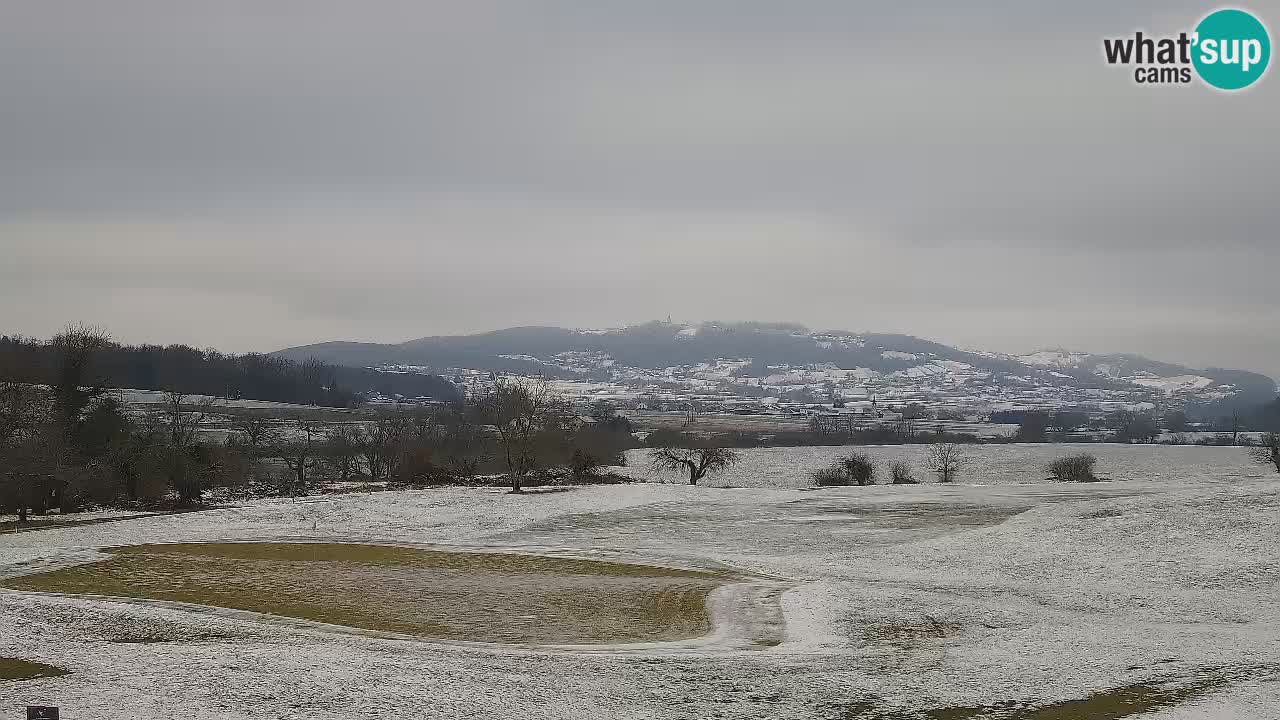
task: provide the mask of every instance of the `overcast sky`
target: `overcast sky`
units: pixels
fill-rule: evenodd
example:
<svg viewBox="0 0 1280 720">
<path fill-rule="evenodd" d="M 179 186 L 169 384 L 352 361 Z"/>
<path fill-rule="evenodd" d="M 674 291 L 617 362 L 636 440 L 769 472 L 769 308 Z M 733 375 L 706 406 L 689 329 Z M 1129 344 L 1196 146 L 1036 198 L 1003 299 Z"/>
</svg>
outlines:
<svg viewBox="0 0 1280 720">
<path fill-rule="evenodd" d="M 658 318 L 792 320 L 817 328 L 901 332 L 974 348 L 1014 352 L 1057 346 L 1280 373 L 1280 75 L 1231 96 L 1199 86 L 1138 87 L 1129 71 L 1102 63 L 1102 37 L 1189 29 L 1214 5 L 1176 0 L 972 3 L 763 0 L 600 0 L 525 2 L 390 0 L 9 0 L 0 11 L 0 331 L 47 336 L 69 320 L 99 323 L 123 341 L 182 342 L 231 350 L 266 350 L 330 339 L 391 341 L 520 325 L 615 326 Z M 1249 6 L 1275 29 L 1280 22 L 1280 0 Z"/>
</svg>

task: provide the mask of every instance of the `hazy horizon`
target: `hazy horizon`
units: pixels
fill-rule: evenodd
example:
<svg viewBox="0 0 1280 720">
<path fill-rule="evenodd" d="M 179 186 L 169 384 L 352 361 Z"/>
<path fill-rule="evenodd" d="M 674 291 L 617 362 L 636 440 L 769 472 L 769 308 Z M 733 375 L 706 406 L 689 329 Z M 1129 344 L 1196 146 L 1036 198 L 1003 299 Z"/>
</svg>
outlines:
<svg viewBox="0 0 1280 720">
<path fill-rule="evenodd" d="M 125 342 L 179 342 L 234 351 L 266 351 L 330 340 L 390 342 L 519 326 L 614 327 L 665 317 L 759 320 L 913 335 L 968 348 L 1018 354 L 1052 346 L 1099 353 L 1126 352 L 1190 366 L 1240 368 L 1280 377 L 1280 246 L 1274 170 L 1280 160 L 1280 80 L 1270 76 L 1243 93 L 1225 94 L 1198 86 L 1142 87 L 1100 57 L 1104 36 L 1187 29 L 1213 7 L 1199 2 L 1016 4 L 769 2 L 644 3 L 378 2 L 186 3 L 138 0 L 107 4 L 71 0 L 0 7 L 0 86 L 7 132 L 0 134 L 0 331 L 47 337 L 69 320 L 99 324 Z M 1280 1 L 1250 6 L 1276 23 Z"/>
</svg>

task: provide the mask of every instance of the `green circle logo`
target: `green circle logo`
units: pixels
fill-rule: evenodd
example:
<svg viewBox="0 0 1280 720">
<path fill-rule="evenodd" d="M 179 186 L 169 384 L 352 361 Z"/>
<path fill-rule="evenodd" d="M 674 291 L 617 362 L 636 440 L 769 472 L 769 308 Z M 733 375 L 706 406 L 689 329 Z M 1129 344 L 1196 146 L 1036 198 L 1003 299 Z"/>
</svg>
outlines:
<svg viewBox="0 0 1280 720">
<path fill-rule="evenodd" d="M 1237 9 L 1220 9 L 1205 17 L 1196 28 L 1195 47 L 1193 51 L 1193 64 L 1201 79 L 1212 87 L 1230 91 L 1246 88 L 1262 77 L 1268 66 L 1271 52 L 1269 36 L 1265 26 L 1253 14 Z"/>
</svg>

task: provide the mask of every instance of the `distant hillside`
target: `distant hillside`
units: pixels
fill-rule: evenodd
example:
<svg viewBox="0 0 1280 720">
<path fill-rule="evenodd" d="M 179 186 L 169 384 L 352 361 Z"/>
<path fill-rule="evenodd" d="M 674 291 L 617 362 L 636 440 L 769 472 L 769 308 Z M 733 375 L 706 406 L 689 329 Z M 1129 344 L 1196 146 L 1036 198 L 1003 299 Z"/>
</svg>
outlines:
<svg viewBox="0 0 1280 720">
<path fill-rule="evenodd" d="M 619 329 L 577 330 L 554 327 L 520 327 L 473 335 L 428 337 L 397 344 L 330 342 L 281 350 L 276 355 L 297 361 L 315 358 L 331 364 L 366 367 L 415 366 L 436 371 L 460 368 L 602 380 L 617 376 L 619 367 L 652 370 L 732 359 L 751 361 L 735 372 L 740 375 L 773 376 L 777 367 L 827 367 L 862 372 L 871 376 L 935 378 L 959 370 L 984 373 L 992 384 L 1150 394 L 1153 398 L 1205 405 L 1231 403 L 1254 405 L 1274 399 L 1276 387 L 1272 378 L 1251 372 L 1213 368 L 1194 369 L 1131 355 L 1109 355 L 1048 351 L 1021 356 L 964 350 L 906 335 L 811 331 L 794 324 L 738 323 L 707 323 L 692 325 L 656 322 Z"/>
</svg>

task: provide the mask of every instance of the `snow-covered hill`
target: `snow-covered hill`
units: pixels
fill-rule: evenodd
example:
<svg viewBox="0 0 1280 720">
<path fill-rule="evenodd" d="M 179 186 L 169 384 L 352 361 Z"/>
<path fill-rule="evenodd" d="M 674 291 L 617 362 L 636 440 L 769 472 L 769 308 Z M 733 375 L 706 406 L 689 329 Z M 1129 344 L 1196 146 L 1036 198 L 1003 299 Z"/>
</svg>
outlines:
<svg viewBox="0 0 1280 720">
<path fill-rule="evenodd" d="M 541 327 L 515 328 L 470 336 L 430 337 L 399 344 L 329 343 L 282 350 L 279 355 L 300 360 L 314 357 L 331 363 L 403 370 L 426 370 L 457 376 L 464 370 L 534 374 L 627 388 L 634 392 L 657 388 L 671 392 L 762 399 L 858 400 L 868 398 L 1035 406 L 1092 403 L 1211 404 L 1234 401 L 1257 404 L 1275 397 L 1273 379 L 1241 370 L 1195 369 L 1136 356 L 1047 350 L 1021 355 L 965 350 L 906 335 L 842 332 L 815 332 L 795 324 L 737 323 L 653 323 L 616 329 L 587 330 Z"/>
</svg>

